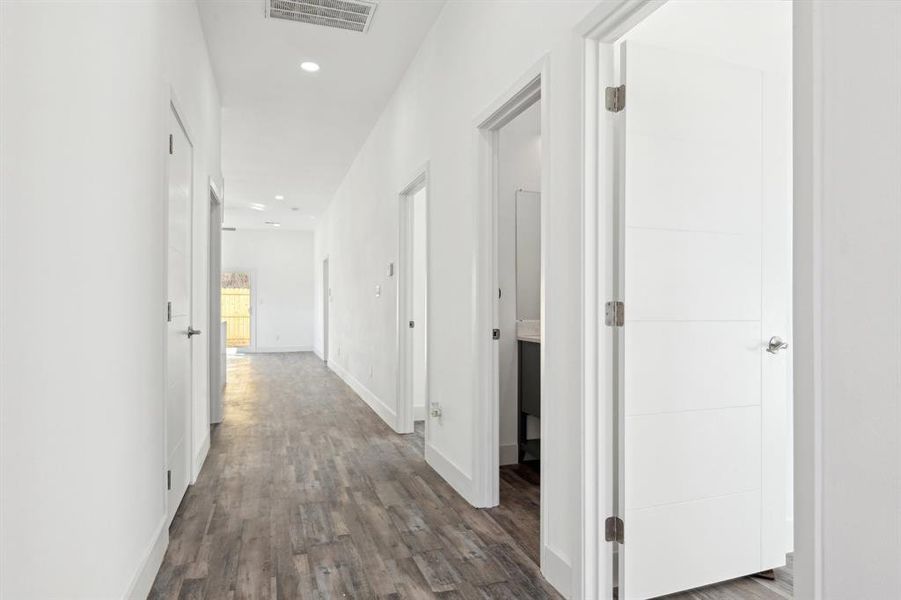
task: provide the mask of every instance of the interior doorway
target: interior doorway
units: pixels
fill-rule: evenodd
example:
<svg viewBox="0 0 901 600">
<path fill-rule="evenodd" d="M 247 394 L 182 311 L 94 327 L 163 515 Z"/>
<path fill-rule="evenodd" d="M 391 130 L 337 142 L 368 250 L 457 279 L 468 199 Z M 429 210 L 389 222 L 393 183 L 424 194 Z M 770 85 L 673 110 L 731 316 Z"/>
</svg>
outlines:
<svg viewBox="0 0 901 600">
<path fill-rule="evenodd" d="M 323 326 L 322 359 L 328 365 L 329 353 L 329 324 L 331 293 L 329 278 L 329 258 L 324 258 L 322 265 L 322 304 Z"/>
<path fill-rule="evenodd" d="M 429 424 L 427 413 L 429 404 L 428 375 L 428 299 L 429 295 L 428 226 L 428 171 L 425 167 L 401 193 L 399 199 L 399 227 L 398 302 L 398 330 L 399 368 L 398 385 L 402 399 L 398 416 L 397 431 L 401 433 L 413 433 L 417 448 L 424 454 Z"/>
<path fill-rule="evenodd" d="M 546 543 L 547 503 L 541 483 L 551 464 L 541 445 L 554 442 L 548 438 L 545 385 L 545 296 L 548 181 L 549 147 L 541 142 L 547 137 L 547 62 L 542 60 L 527 73 L 476 120 L 480 145 L 479 266 L 477 270 L 479 295 L 477 326 L 481 399 L 474 424 L 476 440 L 475 474 L 477 500 L 498 518 L 510 524 L 510 531 L 543 571 L 557 564 Z"/>
<path fill-rule="evenodd" d="M 170 523 L 186 491 L 191 477 L 191 427 L 193 371 L 191 338 L 199 332 L 192 327 L 192 271 L 193 147 L 174 106 L 170 106 L 169 121 L 168 191 L 167 212 L 167 304 L 166 423 L 166 457 L 167 515 Z"/>
<path fill-rule="evenodd" d="M 596 126 L 597 140 L 587 140 L 587 164 L 598 176 L 588 182 L 587 204 L 596 193 L 597 214 L 587 205 L 586 249 L 597 244 L 595 282 L 603 295 L 596 300 L 599 331 L 585 346 L 597 349 L 595 392 L 588 386 L 586 423 L 598 416 L 600 505 L 610 493 L 606 522 L 598 523 L 610 545 L 601 544 L 600 574 L 622 598 L 651 598 L 705 586 L 704 598 L 791 594 L 792 509 L 791 370 L 791 195 L 792 183 L 791 62 L 791 6 L 780 2 L 648 2 L 597 27 L 597 48 L 587 55 L 587 90 L 596 86 L 601 94 L 585 121 Z M 775 581 L 745 578 L 766 571 Z"/>
</svg>

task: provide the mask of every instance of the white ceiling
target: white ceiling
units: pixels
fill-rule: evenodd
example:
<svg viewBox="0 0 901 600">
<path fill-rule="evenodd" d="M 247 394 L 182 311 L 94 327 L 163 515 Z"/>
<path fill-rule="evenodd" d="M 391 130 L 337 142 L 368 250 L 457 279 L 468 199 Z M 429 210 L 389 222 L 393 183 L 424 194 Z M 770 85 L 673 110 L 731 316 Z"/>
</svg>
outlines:
<svg viewBox="0 0 901 600">
<path fill-rule="evenodd" d="M 265 221 L 281 222 L 281 229 L 312 229 L 336 189 L 442 7 L 445 0 L 380 0 L 368 33 L 359 33 L 314 25 L 265 18 L 265 0 L 199 0 L 200 12 L 222 103 L 222 161 L 226 195 L 226 225 L 241 228 L 266 228 Z M 313 75 L 299 69 L 302 61 L 316 61 L 322 69 Z M 247 207 L 254 202 L 267 206 L 260 212 Z"/>
</svg>

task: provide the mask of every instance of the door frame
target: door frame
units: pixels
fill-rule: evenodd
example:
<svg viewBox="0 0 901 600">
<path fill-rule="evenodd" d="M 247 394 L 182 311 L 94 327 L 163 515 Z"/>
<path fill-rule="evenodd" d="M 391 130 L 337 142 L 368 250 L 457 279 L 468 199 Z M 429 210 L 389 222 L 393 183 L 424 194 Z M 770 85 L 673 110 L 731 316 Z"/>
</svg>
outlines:
<svg viewBox="0 0 901 600">
<path fill-rule="evenodd" d="M 499 316 L 497 251 L 498 241 L 497 229 L 499 134 L 501 128 L 534 104 L 540 102 L 541 143 L 540 306 L 540 337 L 545 341 L 545 282 L 547 278 L 548 207 L 551 201 L 550 186 L 550 96 L 549 81 L 550 59 L 546 54 L 481 113 L 473 122 L 474 138 L 478 149 L 476 166 L 478 191 L 476 208 L 477 250 L 474 256 L 473 273 L 476 283 L 476 293 L 473 299 L 473 355 L 476 359 L 475 404 L 472 425 L 473 434 L 472 495 L 470 502 L 478 507 L 496 506 L 499 502 L 500 436 L 499 344 L 492 338 L 492 330 L 498 326 Z M 540 505 L 540 565 L 543 570 L 548 563 L 548 551 L 546 542 L 548 507 L 542 487 Z M 540 349 L 541 395 L 543 406 L 547 400 L 545 369 L 546 343 Z M 545 418 L 540 425 L 543 448 L 547 446 L 549 429 Z M 544 454 L 540 469 L 543 479 L 551 454 Z M 516 335 L 515 331 L 506 332 L 500 335 Z"/>
<path fill-rule="evenodd" d="M 224 197 L 222 189 L 213 178 L 209 176 L 210 216 L 208 254 L 207 258 L 209 263 L 208 286 L 206 300 L 209 304 L 207 312 L 209 333 L 208 338 L 208 348 L 209 360 L 208 369 L 209 383 L 210 423 L 218 423 L 222 421 L 222 403 L 223 397 L 220 349 L 222 341 L 221 336 L 221 272 L 222 225 L 224 221 Z M 213 266 L 214 232 L 218 239 L 217 251 L 218 259 L 217 269 Z M 213 219 L 214 214 L 219 216 L 218 222 L 214 224 Z M 218 320 L 213 319 L 214 313 L 220 315 Z M 219 375 L 214 382 L 214 373 Z M 218 404 L 214 412 L 214 402 Z M 213 310 L 218 305 L 219 309 Z"/>
<path fill-rule="evenodd" d="M 421 325 L 425 330 L 426 358 L 425 356 L 426 414 L 428 416 L 429 398 L 429 371 L 428 332 L 430 285 L 429 267 L 430 259 L 429 242 L 430 238 L 429 215 L 430 194 L 429 185 L 429 163 L 420 167 L 398 195 L 398 249 L 396 308 L 397 372 L 398 408 L 396 417 L 395 430 L 399 433 L 413 433 L 415 418 L 413 400 L 412 379 L 414 374 L 412 362 L 413 358 L 411 338 L 407 321 L 413 302 L 412 270 L 413 258 L 413 241 L 411 237 L 413 218 L 412 199 L 415 194 L 424 189 L 425 195 L 426 246 L 425 250 L 426 272 L 425 311 L 424 321 Z M 426 415 L 425 424 L 425 441 L 429 438 L 429 419 Z"/>
<path fill-rule="evenodd" d="M 195 137 L 182 109 L 174 90 L 170 89 L 167 108 L 174 115 L 191 147 L 190 201 L 188 210 L 191 222 L 189 227 L 190 239 L 189 245 L 190 253 L 189 262 L 190 284 L 188 290 L 190 295 L 189 320 L 192 327 L 196 306 L 194 289 L 196 272 L 194 266 L 195 256 L 195 206 L 196 148 Z M 199 467 L 194 451 L 194 404 L 197 379 L 203 375 L 194 367 L 195 356 L 193 339 L 189 345 L 190 383 L 186 411 L 184 452 L 189 486 L 195 482 Z M 163 282 L 164 298 L 161 306 L 165 309 L 169 301 L 169 196 L 170 171 L 169 166 L 169 129 L 168 117 L 165 121 L 165 200 L 163 204 L 163 258 Z M 168 398 L 167 400 L 169 378 L 168 363 L 168 319 L 164 312 L 162 324 L 165 342 L 163 346 L 163 383 L 166 393 L 163 397 L 163 482 L 166 482 L 166 472 L 169 468 L 168 443 Z M 166 508 L 166 522 L 170 523 L 177 509 L 169 506 L 168 488 L 164 485 L 163 491 Z"/>
</svg>

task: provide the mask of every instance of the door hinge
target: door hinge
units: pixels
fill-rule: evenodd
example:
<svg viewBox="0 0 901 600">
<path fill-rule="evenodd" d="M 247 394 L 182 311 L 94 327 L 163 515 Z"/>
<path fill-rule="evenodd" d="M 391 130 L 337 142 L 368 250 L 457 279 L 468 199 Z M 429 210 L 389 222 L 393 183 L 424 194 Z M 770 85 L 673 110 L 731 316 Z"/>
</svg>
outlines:
<svg viewBox="0 0 901 600">
<path fill-rule="evenodd" d="M 171 490 L 171 470 L 167 470 L 167 490 Z"/>
<path fill-rule="evenodd" d="M 623 545 L 624 537 L 624 524 L 622 518 L 612 516 L 605 519 L 605 540 L 608 542 L 615 542 Z"/>
<path fill-rule="evenodd" d="M 495 340 L 499 340 L 501 336 L 501 330 L 496 328 L 492 330 L 492 339 Z"/>
<path fill-rule="evenodd" d="M 624 303 L 620 301 L 608 301 L 605 306 L 605 325 L 613 327 L 622 327 L 624 324 Z"/>
<path fill-rule="evenodd" d="M 171 322 L 172 320 L 172 302 L 168 300 L 167 305 L 167 322 Z"/>
<path fill-rule="evenodd" d="M 411 321 L 413 320 L 409 321 L 409 328 L 411 328 L 411 329 L 415 327 L 415 321 Z"/>
<path fill-rule="evenodd" d="M 174 154 L 174 138 L 173 134 L 169 134 L 169 154 L 172 155 Z"/>
<path fill-rule="evenodd" d="M 605 104 L 608 111 L 616 113 L 622 111 L 625 105 L 625 84 L 615 87 L 606 87 L 605 92 Z"/>
</svg>

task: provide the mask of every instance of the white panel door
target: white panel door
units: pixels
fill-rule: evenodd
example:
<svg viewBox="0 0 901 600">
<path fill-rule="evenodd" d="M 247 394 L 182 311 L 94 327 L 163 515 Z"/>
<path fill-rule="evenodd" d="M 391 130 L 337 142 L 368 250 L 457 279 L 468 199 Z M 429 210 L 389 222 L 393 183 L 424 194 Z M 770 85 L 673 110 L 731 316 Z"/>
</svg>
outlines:
<svg viewBox="0 0 901 600">
<path fill-rule="evenodd" d="M 649 598 L 754 573 L 784 564 L 786 512 L 785 479 L 786 352 L 771 354 L 764 350 L 771 335 L 787 336 L 788 297 L 767 302 L 767 296 L 785 291 L 767 280 L 783 276 L 791 261 L 785 242 L 767 244 L 788 234 L 790 208 L 769 206 L 762 193 L 762 73 L 712 59 L 626 42 L 621 55 L 626 104 L 620 115 L 624 158 L 620 204 L 619 290 L 625 303 L 625 323 L 618 336 L 620 368 L 619 422 L 620 434 L 619 513 L 625 522 L 620 567 L 621 598 Z M 770 322 L 780 322 L 783 330 L 770 330 Z M 767 383 L 782 377 L 782 386 Z M 763 265 L 776 265 L 770 274 Z"/>
<path fill-rule="evenodd" d="M 172 139 L 168 170 L 168 295 L 170 310 L 167 332 L 166 446 L 169 481 L 167 500 L 168 516 L 171 521 L 188 486 L 190 467 L 190 436 L 189 432 L 191 401 L 191 343 L 188 333 L 191 323 L 192 150 L 191 145 L 176 115 L 170 110 L 169 127 Z"/>
</svg>

